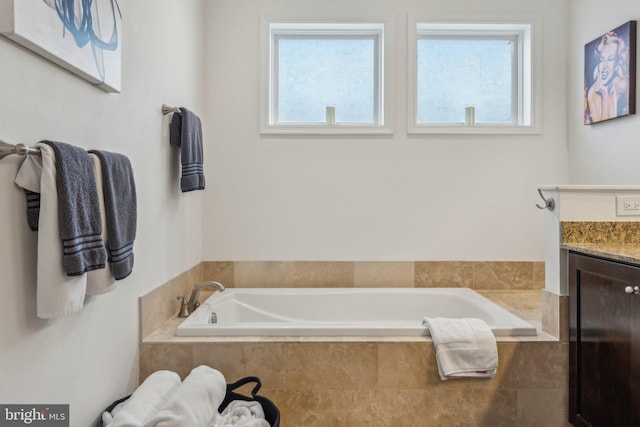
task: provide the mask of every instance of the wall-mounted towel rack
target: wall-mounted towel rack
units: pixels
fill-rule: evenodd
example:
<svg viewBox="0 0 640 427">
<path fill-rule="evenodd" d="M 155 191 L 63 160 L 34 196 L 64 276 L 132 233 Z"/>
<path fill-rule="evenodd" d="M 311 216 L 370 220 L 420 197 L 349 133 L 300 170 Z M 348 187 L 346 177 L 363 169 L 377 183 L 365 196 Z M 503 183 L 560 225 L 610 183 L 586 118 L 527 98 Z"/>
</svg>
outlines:
<svg viewBox="0 0 640 427">
<path fill-rule="evenodd" d="M 40 155 L 40 149 L 31 147 L 21 143 L 15 145 L 6 143 L 0 139 L 0 160 L 7 156 L 14 154 L 22 155 L 26 155 L 31 154 Z"/>
<path fill-rule="evenodd" d="M 182 114 L 181 110 L 177 107 L 172 107 L 168 105 L 164 104 L 162 106 L 162 111 L 163 115 L 165 115 L 171 113 L 175 113 Z"/>
</svg>

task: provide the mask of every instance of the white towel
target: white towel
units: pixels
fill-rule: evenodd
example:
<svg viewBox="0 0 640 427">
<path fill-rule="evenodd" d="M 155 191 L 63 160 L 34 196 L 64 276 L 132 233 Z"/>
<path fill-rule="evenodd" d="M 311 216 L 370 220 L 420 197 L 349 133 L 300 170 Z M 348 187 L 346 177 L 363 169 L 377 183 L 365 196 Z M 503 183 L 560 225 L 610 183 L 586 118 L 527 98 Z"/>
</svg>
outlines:
<svg viewBox="0 0 640 427">
<path fill-rule="evenodd" d="M 91 270 L 87 274 L 87 295 L 98 295 L 113 291 L 116 287 L 116 281 L 114 277 L 109 264 L 102 269 Z M 103 243 L 107 246 L 106 214 L 104 200 L 102 180 L 102 168 L 100 160 L 97 155 L 91 153 L 89 154 L 94 166 L 94 173 L 100 206 L 100 210 L 101 220 L 103 225 L 102 230 L 102 237 Z"/>
<path fill-rule="evenodd" d="M 428 326 L 436 351 L 436 356 L 439 373 L 442 380 L 461 377 L 473 377 L 490 378 L 495 376 L 498 365 L 498 355 L 495 337 L 487 324 L 482 319 L 470 318 L 455 319 L 447 318 L 429 318 L 425 317 L 423 323 Z"/>
<path fill-rule="evenodd" d="M 141 384 L 127 400 L 119 404 L 110 412 L 104 412 L 102 418 L 104 427 L 143 427 L 148 420 L 155 414 L 171 395 L 180 386 L 181 382 L 180 376 L 175 372 L 164 370 L 153 372 L 142 384 Z"/>
<path fill-rule="evenodd" d="M 256 401 L 252 401 L 234 400 L 225 408 L 221 414 L 215 415 L 210 427 L 270 427 L 270 423 L 266 421 L 262 405 Z"/>
<path fill-rule="evenodd" d="M 85 297 L 87 280 L 86 275 L 78 276 L 68 276 L 63 270 L 62 262 L 63 250 L 59 231 L 58 212 L 58 197 L 56 183 L 56 177 L 55 154 L 49 145 L 39 143 L 35 146 L 40 149 L 41 156 L 30 155 L 26 157 L 16 176 L 15 183 L 21 187 L 41 194 L 38 228 L 37 269 L 37 316 L 41 318 L 55 318 L 67 315 L 82 309 Z"/>
<path fill-rule="evenodd" d="M 226 394 L 226 382 L 222 373 L 205 365 L 201 365 L 193 369 L 174 393 L 169 398 L 160 410 L 146 423 L 144 427 L 205 427 L 212 420 L 224 398 Z"/>
</svg>

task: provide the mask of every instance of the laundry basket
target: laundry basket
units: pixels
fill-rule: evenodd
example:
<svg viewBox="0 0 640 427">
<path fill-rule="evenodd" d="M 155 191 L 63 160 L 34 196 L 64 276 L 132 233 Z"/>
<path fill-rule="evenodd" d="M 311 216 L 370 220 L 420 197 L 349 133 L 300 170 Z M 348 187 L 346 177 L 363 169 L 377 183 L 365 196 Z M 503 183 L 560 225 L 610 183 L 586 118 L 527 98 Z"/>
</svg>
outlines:
<svg viewBox="0 0 640 427">
<path fill-rule="evenodd" d="M 280 412 L 277 406 L 269 399 L 257 394 L 262 385 L 260 379 L 254 376 L 249 376 L 240 379 L 233 383 L 227 385 L 227 391 L 224 399 L 219 408 L 219 412 L 222 412 L 231 402 L 236 400 L 251 401 L 256 401 L 260 403 L 265 414 L 265 418 L 272 427 L 279 427 L 280 423 Z M 255 385 L 251 391 L 251 396 L 246 396 L 234 391 L 248 383 L 255 383 Z"/>
<path fill-rule="evenodd" d="M 260 403 L 264 412 L 266 421 L 273 427 L 279 427 L 280 423 L 280 412 L 278 407 L 269 399 L 258 394 L 262 385 L 260 378 L 253 376 L 249 376 L 240 379 L 232 384 L 227 384 L 227 389 L 225 397 L 223 401 L 218 408 L 218 412 L 222 412 L 231 402 L 236 400 L 249 401 L 256 401 Z M 246 396 L 235 391 L 239 388 L 249 383 L 256 383 L 251 392 L 251 396 Z M 103 411 L 111 413 L 114 408 L 119 404 L 127 400 L 130 395 L 114 401 Z"/>
</svg>

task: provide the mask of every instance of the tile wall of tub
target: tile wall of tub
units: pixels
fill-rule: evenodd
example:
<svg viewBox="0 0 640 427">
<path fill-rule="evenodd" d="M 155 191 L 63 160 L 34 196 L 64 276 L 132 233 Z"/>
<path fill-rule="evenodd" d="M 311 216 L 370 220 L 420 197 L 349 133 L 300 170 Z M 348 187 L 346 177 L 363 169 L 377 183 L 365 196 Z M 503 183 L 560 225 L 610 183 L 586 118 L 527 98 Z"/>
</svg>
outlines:
<svg viewBox="0 0 640 427">
<path fill-rule="evenodd" d="M 174 370 L 184 377 L 196 366 L 205 364 L 221 371 L 229 383 L 247 375 L 260 377 L 264 386 L 260 392 L 274 401 L 282 412 L 281 427 L 313 427 L 466 426 L 470 427 L 533 426 L 568 426 L 567 377 L 567 344 L 556 341 L 525 342 L 521 341 L 498 341 L 499 369 L 494 379 L 465 379 L 441 381 L 438 375 L 433 346 L 429 339 L 418 340 L 380 341 L 299 341 L 285 340 L 242 342 L 145 342 L 141 348 L 141 380 L 154 371 L 162 369 Z"/>
<path fill-rule="evenodd" d="M 522 290 L 543 289 L 545 284 L 544 262 L 513 261 L 393 261 L 261 261 L 203 261 L 203 276 L 205 280 L 217 280 L 230 287 L 467 287 L 478 290 Z"/>
<path fill-rule="evenodd" d="M 464 380 L 441 381 L 438 376 L 433 346 L 429 339 L 347 340 L 256 339 L 229 341 L 199 340 L 143 339 L 158 325 L 174 316 L 178 309 L 177 294 L 187 295 L 192 286 L 205 280 L 217 280 L 231 287 L 470 287 L 483 292 L 510 290 L 536 291 L 544 289 L 544 262 L 507 262 L 427 261 L 409 262 L 217 261 L 202 263 L 141 298 L 141 315 L 140 382 L 157 369 L 171 369 L 185 377 L 194 366 L 206 364 L 220 370 L 230 382 L 247 375 L 256 375 L 263 380 L 262 392 L 278 405 L 282 413 L 282 426 L 336 426 L 353 427 L 430 425 L 435 426 L 567 426 L 567 344 L 559 341 L 498 341 L 500 365 L 497 376 L 490 380 Z"/>
</svg>

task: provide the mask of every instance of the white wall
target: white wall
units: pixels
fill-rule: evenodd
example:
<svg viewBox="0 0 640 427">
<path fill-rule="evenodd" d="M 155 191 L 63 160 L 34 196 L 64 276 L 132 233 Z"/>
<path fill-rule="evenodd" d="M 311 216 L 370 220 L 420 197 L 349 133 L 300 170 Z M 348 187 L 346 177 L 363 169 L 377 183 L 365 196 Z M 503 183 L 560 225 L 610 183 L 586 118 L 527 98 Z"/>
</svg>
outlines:
<svg viewBox="0 0 640 427">
<path fill-rule="evenodd" d="M 571 6 L 568 88 L 568 136 L 570 155 L 569 162 L 570 180 L 572 184 L 619 184 L 634 185 L 640 183 L 640 146 L 638 136 L 640 132 L 640 118 L 638 114 L 588 126 L 583 125 L 584 45 L 603 34 L 631 20 L 640 20 L 640 3 L 635 0 L 614 0 L 604 3 L 594 0 L 571 0 Z M 640 95 L 640 85 L 636 90 Z"/>
<path fill-rule="evenodd" d="M 206 151 L 210 189 L 205 196 L 204 260 L 544 260 L 544 214 L 534 206 L 540 202 L 536 189 L 539 185 L 567 183 L 566 110 L 566 48 L 568 33 L 568 2 L 555 0 L 500 0 L 474 1 L 404 0 L 396 1 L 374 0 L 329 1 L 299 0 L 218 0 L 205 3 L 206 132 L 211 138 Z M 389 18 L 395 40 L 391 55 L 395 60 L 395 131 L 392 137 L 309 138 L 293 137 L 262 137 L 258 134 L 260 43 L 260 17 L 277 18 L 344 19 Z M 533 16 L 541 22 L 542 73 L 536 76 L 536 84 L 542 85 L 542 134 L 525 136 L 408 136 L 406 123 L 407 29 L 408 14 L 422 18 L 441 16 L 476 19 L 511 16 Z"/>
<path fill-rule="evenodd" d="M 203 112 L 202 81 L 202 2 L 198 0 L 176 2 L 167 0 L 119 0 L 123 16 L 123 82 L 121 94 L 108 94 L 0 36 L 0 138 L 8 142 L 33 144 L 42 139 L 53 139 L 88 148 L 106 149 L 128 154 L 134 168 L 138 194 L 138 232 L 135 247 L 135 271 L 113 293 L 91 299 L 81 312 L 61 319 L 46 321 L 37 319 L 35 312 L 35 289 L 36 235 L 27 229 L 24 195 L 12 182 L 21 160 L 17 155 L 0 161 L 0 217 L 2 221 L 0 244 L 0 285 L 3 303 L 0 313 L 0 403 L 70 403 L 72 426 L 85 427 L 91 424 L 105 406 L 116 398 L 131 392 L 137 382 L 138 366 L 138 297 L 201 261 L 202 191 L 182 195 L 178 189 L 179 164 L 167 141 L 167 123 L 160 111 L 162 103 L 190 106 L 195 112 Z"/>
</svg>

